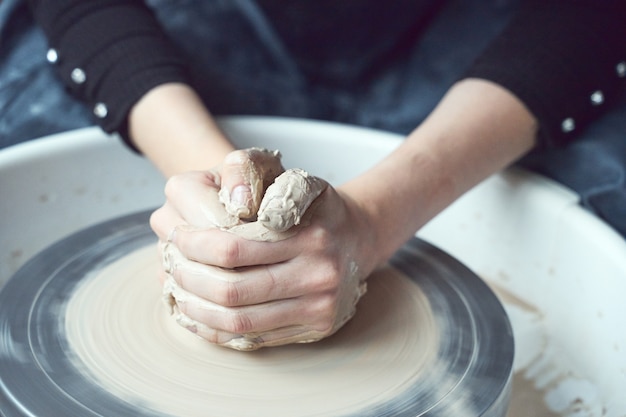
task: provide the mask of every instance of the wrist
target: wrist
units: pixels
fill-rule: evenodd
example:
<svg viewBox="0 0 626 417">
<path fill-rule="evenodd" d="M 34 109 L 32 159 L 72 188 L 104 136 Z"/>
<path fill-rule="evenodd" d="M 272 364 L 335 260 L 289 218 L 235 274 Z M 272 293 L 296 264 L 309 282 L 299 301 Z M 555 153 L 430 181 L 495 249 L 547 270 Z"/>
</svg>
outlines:
<svg viewBox="0 0 626 417">
<path fill-rule="evenodd" d="M 478 183 L 518 159 L 533 146 L 536 130 L 536 121 L 519 100 L 500 86 L 481 80 L 466 80 L 455 85 L 425 122 L 412 132 L 406 140 L 393 152 L 371 169 L 341 187 L 342 191 L 349 195 L 360 208 L 360 216 L 364 218 L 373 235 L 368 252 L 374 256 L 389 257 L 424 225 L 455 200 Z"/>
<path fill-rule="evenodd" d="M 366 254 L 367 258 L 378 265 L 385 262 L 424 225 L 450 202 L 455 194 L 453 183 L 441 167 L 440 161 L 427 151 L 410 154 L 402 151 L 396 151 L 367 172 L 340 187 L 341 191 L 349 195 L 360 222 L 366 230 L 364 235 L 359 237 L 359 244 Z"/>
<path fill-rule="evenodd" d="M 364 176 L 354 180 L 337 188 L 337 191 L 341 196 L 345 204 L 349 220 L 346 224 L 346 233 L 350 234 L 354 245 L 355 257 L 360 270 L 369 273 L 386 262 L 401 245 L 413 234 L 405 227 L 399 227 L 401 222 L 396 222 L 393 217 L 389 215 L 388 207 L 394 203 L 387 201 L 383 201 L 382 194 L 370 193 L 369 184 Z"/>
<path fill-rule="evenodd" d="M 141 98 L 131 110 L 128 121 L 130 137 L 136 147 L 145 155 L 167 176 L 190 170 L 202 170 L 218 165 L 234 147 L 219 128 L 197 94 L 188 85 L 177 83 L 167 83 L 154 88 Z"/>
</svg>

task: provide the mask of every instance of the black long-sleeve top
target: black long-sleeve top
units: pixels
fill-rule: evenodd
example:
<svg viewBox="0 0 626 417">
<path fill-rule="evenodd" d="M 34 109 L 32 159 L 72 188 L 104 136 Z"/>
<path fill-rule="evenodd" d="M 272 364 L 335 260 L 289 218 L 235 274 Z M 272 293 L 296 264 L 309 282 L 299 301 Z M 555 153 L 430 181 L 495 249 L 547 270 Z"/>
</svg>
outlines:
<svg viewBox="0 0 626 417">
<path fill-rule="evenodd" d="M 539 139 L 542 145 L 559 145 L 567 142 L 605 111 L 613 101 L 623 93 L 626 81 L 626 0 L 530 0 L 525 2 L 507 28 L 477 60 L 465 76 L 490 80 L 503 86 L 520 98 L 539 121 L 541 132 Z M 166 82 L 189 82 L 184 61 L 163 31 L 150 9 L 140 0 L 29 0 L 33 13 L 49 39 L 48 60 L 56 66 L 61 78 L 75 96 L 92 106 L 96 119 L 105 131 L 126 133 L 128 113 L 134 104 L 153 87 Z"/>
</svg>

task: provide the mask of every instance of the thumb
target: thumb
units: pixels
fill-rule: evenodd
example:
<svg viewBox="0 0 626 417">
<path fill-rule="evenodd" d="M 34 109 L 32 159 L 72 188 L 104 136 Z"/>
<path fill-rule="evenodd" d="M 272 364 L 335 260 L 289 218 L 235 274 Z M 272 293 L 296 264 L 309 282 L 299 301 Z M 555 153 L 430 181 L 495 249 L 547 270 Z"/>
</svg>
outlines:
<svg viewBox="0 0 626 417">
<path fill-rule="evenodd" d="M 258 221 L 264 225 L 268 229 L 278 232 L 283 232 L 295 225 L 299 224 L 305 212 L 316 198 L 324 192 L 328 186 L 327 182 L 317 177 L 310 175 L 305 171 L 300 169 L 289 169 L 276 178 L 275 182 L 268 188 L 261 204 L 258 214 Z"/>
<path fill-rule="evenodd" d="M 279 151 L 272 151 L 260 148 L 249 148 L 231 152 L 225 158 L 221 170 L 221 188 L 219 194 L 220 199 L 229 213 L 245 220 L 253 219 L 257 213 L 265 190 L 284 169 L 280 161 L 281 157 Z"/>
</svg>

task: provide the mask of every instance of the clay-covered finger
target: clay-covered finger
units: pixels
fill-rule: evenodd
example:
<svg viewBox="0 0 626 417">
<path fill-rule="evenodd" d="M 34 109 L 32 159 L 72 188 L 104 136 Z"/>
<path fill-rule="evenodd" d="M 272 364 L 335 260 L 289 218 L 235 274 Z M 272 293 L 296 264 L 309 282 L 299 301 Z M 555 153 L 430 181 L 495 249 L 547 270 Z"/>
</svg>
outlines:
<svg viewBox="0 0 626 417">
<path fill-rule="evenodd" d="M 281 163 L 281 156 L 279 152 L 260 148 L 250 148 L 234 151 L 227 155 L 222 166 L 221 173 L 222 181 L 219 196 L 228 213 L 241 219 L 247 220 L 254 219 L 259 208 L 265 190 L 284 169 Z"/>
<path fill-rule="evenodd" d="M 241 351 L 253 351 L 265 347 L 272 347 L 295 343 L 309 343 L 317 341 L 327 336 L 322 332 L 310 329 L 306 326 L 289 326 L 271 331 L 262 333 L 235 334 L 225 331 L 212 328 L 202 323 L 192 319 L 183 313 L 177 312 L 175 319 L 177 324 L 209 342 L 217 345 Z"/>
<path fill-rule="evenodd" d="M 185 308 L 181 308 L 193 295 L 186 292 L 176 285 L 176 284 L 171 278 L 164 284 L 164 299 L 170 307 L 170 312 L 178 325 L 193 333 L 211 343 L 239 350 L 254 350 L 259 348 L 258 344 L 242 343 L 234 343 L 232 341 L 241 340 L 242 335 L 236 334 L 212 327 L 203 322 L 193 319 L 184 312 Z"/>
<path fill-rule="evenodd" d="M 304 214 L 313 201 L 327 188 L 328 183 L 320 178 L 311 175 L 301 169 L 289 169 L 275 179 L 274 183 L 267 189 L 260 206 L 258 214 L 258 221 L 269 229 L 278 232 L 283 232 L 300 223 Z"/>
<path fill-rule="evenodd" d="M 158 246 L 161 252 L 162 270 L 170 275 L 181 288 L 202 298 L 225 307 L 230 307 L 260 304 L 270 301 L 297 297 L 310 292 L 315 288 L 322 287 L 315 281 L 323 281 L 324 278 L 304 280 L 293 279 L 288 273 L 289 267 L 281 262 L 271 267 L 263 265 L 246 268 L 229 269 L 217 267 L 188 259 L 170 242 L 163 242 Z"/>
<path fill-rule="evenodd" d="M 224 307 L 201 298 L 181 288 L 171 277 L 164 285 L 164 298 L 171 308 L 171 312 L 178 324 L 210 342 L 240 350 L 253 350 L 265 346 L 274 346 L 290 343 L 316 341 L 326 336 L 335 329 L 332 325 L 332 317 L 328 316 L 327 320 L 320 316 L 321 307 L 317 307 L 312 303 L 296 299 L 291 299 L 250 306 L 234 308 Z"/>
<path fill-rule="evenodd" d="M 220 345 L 242 351 L 250 351 L 259 349 L 263 347 L 271 347 L 280 346 L 293 343 L 311 343 L 320 340 L 328 335 L 323 332 L 311 329 L 307 326 L 294 325 L 281 328 L 259 334 L 248 334 L 238 335 L 227 342 Z"/>
<path fill-rule="evenodd" d="M 189 172 L 171 177 L 166 183 L 165 192 L 167 199 L 167 204 L 171 205 L 188 225 L 199 228 L 218 227 L 231 227 L 239 222 L 238 218 L 229 214 L 221 203 L 218 195 L 220 178 L 215 172 L 207 171 L 205 172 Z"/>
</svg>

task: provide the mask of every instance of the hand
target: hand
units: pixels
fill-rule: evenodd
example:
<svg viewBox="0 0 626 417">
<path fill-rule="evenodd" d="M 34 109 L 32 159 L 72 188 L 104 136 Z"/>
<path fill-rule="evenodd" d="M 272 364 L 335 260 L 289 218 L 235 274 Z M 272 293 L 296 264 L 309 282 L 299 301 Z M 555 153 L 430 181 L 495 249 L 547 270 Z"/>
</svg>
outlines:
<svg viewBox="0 0 626 417">
<path fill-rule="evenodd" d="M 280 153 L 258 148 L 233 151 L 226 156 L 221 167 L 208 171 L 196 171 L 174 176 L 168 180 L 165 187 L 166 203 L 152 216 L 151 223 L 154 230 L 161 239 L 177 227 L 189 226 L 203 229 L 208 228 L 230 228 L 241 223 L 241 219 L 249 218 L 256 214 L 260 205 L 261 198 L 267 188 L 284 169 L 280 163 Z"/>
<path fill-rule="evenodd" d="M 348 200 L 323 181 L 298 170 L 283 173 L 266 192 L 259 208 L 259 221 L 216 228 L 215 217 L 222 218 L 226 210 L 206 201 L 217 201 L 217 185 L 216 174 L 190 173 L 171 179 L 166 189 L 168 202 L 152 216 L 153 228 L 163 243 L 164 269 L 167 275 L 164 288 L 181 324 L 211 342 L 241 350 L 252 350 L 260 347 L 318 340 L 333 333 L 353 316 L 357 301 L 365 291 L 365 279 L 372 267 L 362 268 L 357 254 L 362 240 L 356 230 L 364 230 Z M 254 194 L 245 186 L 258 183 L 241 173 L 255 173 L 251 177 L 274 176 L 276 169 L 240 168 L 252 159 L 240 152 L 227 157 L 221 170 L 222 197 L 227 207 L 237 201 L 229 212 L 249 214 L 236 206 L 256 207 Z M 256 241 L 259 237 L 266 242 Z"/>
<path fill-rule="evenodd" d="M 214 228 L 231 228 L 241 223 L 239 216 L 250 211 L 256 212 L 260 203 L 253 196 L 262 195 L 268 182 L 285 169 L 281 165 L 279 153 L 256 148 L 233 151 L 226 156 L 222 166 L 216 169 L 202 172 L 198 171 L 190 172 L 172 177 L 165 185 L 166 203 L 151 216 L 151 226 L 162 243 L 170 240 L 176 230 L 184 227 L 201 229 Z M 225 171 L 227 185 L 222 187 L 222 176 L 219 171 Z M 160 282 L 164 283 L 168 276 L 165 271 L 161 271 Z M 247 192 L 240 192 L 243 186 L 248 188 Z M 259 191 L 255 188 L 260 186 L 265 187 Z M 230 195 L 237 198 L 231 202 Z M 266 181 L 259 180 L 265 176 Z M 233 192 L 237 188 L 239 192 Z"/>
</svg>

